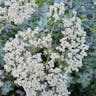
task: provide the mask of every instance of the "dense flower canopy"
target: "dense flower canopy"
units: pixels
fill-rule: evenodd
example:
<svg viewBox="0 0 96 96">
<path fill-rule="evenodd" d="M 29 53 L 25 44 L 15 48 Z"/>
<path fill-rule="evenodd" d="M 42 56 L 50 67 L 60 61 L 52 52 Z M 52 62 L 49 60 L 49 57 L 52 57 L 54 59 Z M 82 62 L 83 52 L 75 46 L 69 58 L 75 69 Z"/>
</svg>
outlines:
<svg viewBox="0 0 96 96">
<path fill-rule="evenodd" d="M 3 7 L 0 7 L 0 19 L 2 20 L 6 19 L 6 20 L 14 22 L 16 24 L 20 24 L 25 20 L 23 19 L 28 19 L 35 11 L 36 3 L 35 5 L 35 0 L 6 0 L 2 1 L 3 6 L 2 4 Z"/>
<path fill-rule="evenodd" d="M 23 87 L 25 91 L 27 96 L 67 96 L 71 93 L 68 90 L 68 74 L 69 74 L 73 71 L 79 71 L 79 69 L 82 65 L 82 59 L 86 56 L 87 56 L 86 50 L 90 47 L 85 43 L 86 39 L 86 32 L 82 29 L 81 24 L 82 24 L 80 19 L 74 14 L 74 16 L 69 18 L 64 18 L 64 14 L 65 10 L 64 3 L 62 0 L 56 0 L 54 4 L 49 6 L 49 11 L 46 13 L 48 17 L 47 17 L 49 22 L 53 19 L 55 25 L 60 19 L 61 21 L 61 25 L 62 27 L 58 32 L 61 36 L 59 40 L 58 41 L 54 43 L 54 37 L 53 39 L 54 29 L 55 31 L 54 25 L 51 27 L 48 33 L 41 35 L 43 34 L 45 29 L 43 29 L 38 26 L 34 27 L 34 30 L 30 27 L 22 31 L 18 31 L 14 38 L 10 38 L 6 43 L 4 48 L 5 52 L 4 61 L 5 59 L 5 64 L 4 68 L 5 68 L 7 72 L 11 72 L 11 75 L 17 79 L 13 82 Z M 0 18 L 5 18 L 9 21 L 11 21 L 15 23 L 16 24 L 20 24 L 25 20 L 23 19 L 27 19 L 36 11 L 35 7 L 37 7 L 37 6 L 33 0 L 6 0 L 8 1 L 4 1 L 5 6 L 3 9 L 1 6 L 0 10 L 2 10 L 0 14 L 3 14 L 4 17 L 1 16 Z M 12 11 L 14 13 L 11 15 Z"/>
</svg>

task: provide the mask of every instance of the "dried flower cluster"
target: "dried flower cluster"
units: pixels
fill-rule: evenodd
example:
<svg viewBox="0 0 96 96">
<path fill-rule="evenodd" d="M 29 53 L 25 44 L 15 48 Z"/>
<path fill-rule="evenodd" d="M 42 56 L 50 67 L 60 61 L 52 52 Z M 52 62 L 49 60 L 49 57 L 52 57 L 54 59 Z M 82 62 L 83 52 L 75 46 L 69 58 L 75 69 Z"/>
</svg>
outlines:
<svg viewBox="0 0 96 96">
<path fill-rule="evenodd" d="M 52 35 L 52 30 L 50 33 L 46 33 L 46 34 L 42 36 L 39 34 L 43 32 L 40 32 L 45 30 L 43 29 L 42 31 L 38 26 L 33 30 L 30 28 L 22 32 L 23 31 L 19 31 L 18 34 L 16 34 L 14 39 L 11 38 L 10 40 L 6 42 L 5 47 L 4 49 L 6 53 L 4 58 L 6 63 L 4 67 L 7 70 L 5 71 L 11 72 L 12 76 L 16 78 L 15 83 L 23 87 L 25 91 L 27 96 L 68 96 L 70 93 L 67 88 L 67 86 L 68 74 L 72 72 L 73 71 L 78 71 L 78 67 L 79 69 L 82 65 L 82 61 L 83 57 L 87 55 L 86 52 L 87 49 L 88 51 L 88 47 L 85 43 L 86 32 L 81 28 L 81 23 L 80 19 L 75 16 L 71 17 L 73 18 L 67 19 L 62 18 L 62 25 L 64 30 L 62 30 L 58 33 L 61 34 L 62 34 L 62 38 L 60 38 L 59 44 L 57 43 L 55 50 L 52 45 L 54 41 Z M 62 15 L 63 14 L 65 9 L 64 8 L 63 9 L 64 5 L 62 1 L 60 4 L 55 3 L 54 5 L 50 6 L 50 9 L 48 13 L 50 13 L 49 15 L 50 19 L 51 17 L 55 19 L 54 22 L 58 21 L 61 14 Z M 23 0 L 13 1 L 12 0 L 8 2 L 5 3 L 11 5 L 12 7 L 13 2 L 21 2 L 25 1 L 26 0 L 21 1 Z M 25 9 L 24 10 L 24 11 L 29 12 L 26 17 L 26 14 L 25 16 L 26 18 L 30 16 L 29 15 L 30 12 Z M 12 19 L 8 19 L 13 21 L 14 21 L 16 23 L 20 23 L 21 22 L 15 21 L 16 19 L 16 18 L 13 20 L 11 17 L 10 18 Z M 33 11 L 33 7 L 29 9 Z M 23 7 L 27 4 L 23 3 L 25 4 Z M 32 3 L 28 3 L 29 5 Z M 30 0 L 28 1 L 32 2 Z M 19 7 L 14 8 L 15 9 Z M 21 13 L 22 12 L 18 13 L 21 14 Z"/>
</svg>

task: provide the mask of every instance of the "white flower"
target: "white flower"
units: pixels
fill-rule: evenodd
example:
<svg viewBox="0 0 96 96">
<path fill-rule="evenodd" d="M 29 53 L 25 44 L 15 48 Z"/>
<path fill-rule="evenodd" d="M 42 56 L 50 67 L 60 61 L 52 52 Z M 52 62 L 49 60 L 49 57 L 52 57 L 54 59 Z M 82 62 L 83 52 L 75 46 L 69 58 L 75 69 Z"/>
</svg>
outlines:
<svg viewBox="0 0 96 96">
<path fill-rule="evenodd" d="M 61 56 L 57 53 L 51 53 L 51 54 L 50 58 L 54 60 L 57 59 L 61 58 L 59 57 Z"/>
<path fill-rule="evenodd" d="M 23 23 L 24 20 L 30 18 L 28 17 L 32 17 L 31 16 L 35 11 L 36 3 L 35 5 L 35 0 L 28 0 L 30 1 L 26 0 L 7 0 L 2 2 L 4 2 L 4 4 L 5 8 L 4 6 L 4 8 L 0 7 L 0 14 L 3 14 L 3 16 L 0 16 L 2 18 L 6 18 L 6 20 L 14 22 L 15 24 L 19 24 Z M 10 7 L 5 7 L 7 6 L 8 6 Z"/>
<path fill-rule="evenodd" d="M 50 34 L 46 35 L 48 36 L 43 37 L 43 38 L 41 42 L 42 46 L 46 48 L 50 48 L 51 46 L 52 39 Z"/>
<path fill-rule="evenodd" d="M 78 67 L 79 69 L 82 65 L 82 58 L 83 60 L 84 56 L 87 56 L 86 49 L 87 51 L 89 47 L 87 47 L 89 46 L 85 44 L 85 39 L 86 39 L 85 35 L 86 37 L 86 33 L 81 27 L 81 20 L 79 18 L 73 17 L 71 17 L 73 18 L 69 20 L 65 19 L 63 21 L 64 24 L 63 24 L 65 28 L 65 30 L 61 32 L 63 34 L 63 38 L 61 39 L 60 40 L 60 47 L 59 45 L 56 49 L 60 51 L 64 54 L 64 52 L 67 52 L 66 62 L 68 65 L 65 69 L 66 71 L 70 73 L 72 70 L 77 71 L 78 71 Z"/>
<path fill-rule="evenodd" d="M 59 2 L 61 3 L 54 3 L 54 5 L 51 5 L 49 8 L 48 17 L 52 17 L 51 16 L 55 19 L 55 22 L 59 19 L 60 15 L 64 14 L 65 8 L 65 6 L 63 2 Z"/>
<path fill-rule="evenodd" d="M 13 82 L 23 87 L 25 91 L 27 96 L 69 96 L 70 92 L 69 93 L 67 87 L 68 75 L 73 71 L 79 71 L 79 69 L 82 65 L 82 59 L 86 56 L 87 56 L 86 50 L 88 50 L 88 47 L 85 42 L 86 36 L 86 32 L 82 29 L 81 24 L 81 20 L 78 18 L 76 18 L 76 13 L 75 16 L 69 19 L 63 19 L 63 26 L 64 30 L 61 30 L 62 38 L 60 38 L 60 40 L 59 45 L 54 46 L 54 41 L 51 35 L 53 35 L 51 33 L 47 33 L 42 35 L 41 30 L 42 28 L 35 27 L 33 31 L 31 28 L 27 28 L 29 29 L 22 31 L 24 32 L 20 31 L 15 36 L 15 38 L 11 39 L 10 40 L 6 42 L 4 49 L 5 50 L 5 54 L 4 58 L 5 62 L 4 69 L 5 67 L 6 71 L 11 73 L 11 74 L 17 79 Z M 35 11 L 34 8 L 36 6 L 34 0 L 6 0 L 6 3 L 4 0 L 4 4 L 10 6 L 5 10 L 7 10 L 7 14 L 4 9 L 0 9 L 2 14 L 9 20 L 7 21 L 12 21 L 16 24 L 20 24 L 25 20 L 23 19 L 28 19 L 33 13 Z M 55 23 L 64 12 L 65 8 L 63 2 L 59 2 L 61 3 L 54 3 L 54 5 L 50 6 L 49 18 L 51 18 L 51 17 L 55 19 Z"/>
</svg>

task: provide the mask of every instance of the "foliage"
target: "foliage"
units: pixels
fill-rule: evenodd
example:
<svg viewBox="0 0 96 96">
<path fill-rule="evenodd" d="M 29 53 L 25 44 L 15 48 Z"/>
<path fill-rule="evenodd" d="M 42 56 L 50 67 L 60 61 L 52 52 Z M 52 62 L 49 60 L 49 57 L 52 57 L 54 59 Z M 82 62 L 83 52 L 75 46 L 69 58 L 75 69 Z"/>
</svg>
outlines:
<svg viewBox="0 0 96 96">
<path fill-rule="evenodd" d="M 81 18 L 82 22 L 82 26 L 87 33 L 86 42 L 90 47 L 88 51 L 87 50 L 88 56 L 83 59 L 83 65 L 79 72 L 72 72 L 70 76 L 69 74 L 69 81 L 71 84 L 67 85 L 70 87 L 67 87 L 71 90 L 72 96 L 77 96 L 77 95 L 81 96 L 85 96 L 86 93 L 87 95 L 88 96 L 93 96 L 94 93 L 96 93 L 96 1 L 94 0 L 64 0 L 66 1 L 65 4 L 66 11 L 65 12 L 65 17 L 67 17 L 71 18 L 74 14 L 74 10 L 76 10 L 77 14 L 77 16 Z M 55 26 L 54 23 L 54 18 L 51 19 L 49 23 L 47 16 L 46 12 L 47 13 L 49 9 L 49 5 L 53 4 L 53 2 L 59 3 L 63 1 L 63 0 L 42 0 L 36 0 L 36 4 L 38 5 L 38 11 L 31 15 L 33 16 L 27 20 L 25 19 L 23 23 L 21 24 L 15 24 L 12 22 L 6 21 L 0 21 L 0 70 L 2 70 L 3 74 L 4 75 L 0 77 L 0 81 L 2 86 L 0 88 L 0 95 L 11 96 L 15 96 L 18 94 L 21 96 L 22 96 L 22 93 L 25 96 L 25 94 L 21 87 L 17 87 L 13 82 L 15 78 L 12 77 L 11 74 L 4 71 L 4 64 L 5 64 L 4 60 L 4 56 L 5 54 L 3 49 L 6 42 L 12 38 L 14 38 L 18 31 L 24 31 L 29 27 L 31 27 L 33 29 L 37 26 L 39 26 L 41 28 L 41 32 L 43 29 L 43 34 L 40 34 L 42 38 L 46 33 L 50 33 L 50 29 L 54 24 L 54 35 L 53 33 L 52 36 L 54 39 L 55 43 L 58 42 L 62 36 L 63 35 L 57 34 L 60 29 L 62 29 L 62 24 L 61 19 L 59 22 L 58 20 L 57 26 L 55 23 Z M 38 51 L 34 49 L 34 52 Z M 2 5 L 1 2 L 0 5 Z M 73 9 L 73 13 L 72 11 Z M 60 38 L 58 38 L 59 36 Z M 60 62 L 59 60 L 58 62 Z M 2 1 L 3 2 L 2 0 L 0 2 Z M 50 26 L 47 26 L 48 25 Z"/>
</svg>

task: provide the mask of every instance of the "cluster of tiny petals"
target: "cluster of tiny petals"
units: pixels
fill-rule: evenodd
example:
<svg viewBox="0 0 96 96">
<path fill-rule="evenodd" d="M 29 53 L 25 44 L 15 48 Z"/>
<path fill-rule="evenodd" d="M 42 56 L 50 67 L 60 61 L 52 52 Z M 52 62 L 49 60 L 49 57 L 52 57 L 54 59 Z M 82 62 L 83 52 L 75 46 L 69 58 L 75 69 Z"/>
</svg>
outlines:
<svg viewBox="0 0 96 96">
<path fill-rule="evenodd" d="M 52 45 L 51 44 L 52 39 L 50 34 L 48 34 L 45 36 L 41 38 L 37 38 L 37 36 L 40 31 L 40 30 L 37 26 L 37 28 L 33 30 L 32 31 L 30 27 L 29 29 L 28 27 L 27 32 L 23 32 L 19 31 L 19 33 L 18 33 L 20 37 L 24 39 L 25 42 L 26 40 L 28 44 L 32 46 L 33 45 L 35 47 L 41 47 L 42 48 L 43 47 L 48 48 Z"/>
<path fill-rule="evenodd" d="M 34 9 L 36 5 L 35 2 L 35 0 L 6 0 L 3 2 L 5 7 L 1 8 L 3 7 L 0 7 L 0 19 L 3 20 L 1 19 L 6 19 L 6 20 L 14 22 L 16 24 L 21 24 L 24 20 L 29 18 L 35 11 L 35 9 Z"/>
<path fill-rule="evenodd" d="M 6 54 L 5 53 L 4 61 L 5 59 L 5 64 L 4 68 L 9 72 L 16 78 L 15 83 L 23 87 L 25 91 L 27 96 L 69 96 L 70 92 L 68 92 L 67 86 L 68 74 L 72 72 L 73 71 L 78 71 L 78 68 L 82 66 L 82 60 L 87 54 L 86 55 L 86 50 L 88 50 L 88 46 L 85 43 L 86 32 L 81 28 L 81 20 L 75 16 L 69 19 L 63 19 L 63 24 L 64 30 L 61 31 L 63 38 L 60 39 L 60 44 L 55 46 L 58 46 L 55 51 L 52 45 L 54 40 L 51 39 L 53 39 L 50 33 L 46 33 L 46 35 L 41 36 L 40 34 L 41 30 L 38 26 L 33 30 L 30 28 L 24 31 L 20 31 L 16 34 L 14 39 L 11 38 L 10 40 L 6 42 L 4 49 Z M 9 6 L 8 10 L 7 8 L 3 9 L 0 6 L 0 10 L 4 10 L 0 12 L 0 14 L 6 14 L 6 10 L 9 12 L 6 16 L 8 16 L 9 20 L 12 21 L 17 24 L 18 23 L 20 24 L 24 19 L 25 18 L 30 17 L 31 13 L 29 12 L 33 12 L 35 4 L 34 0 L 7 0 L 4 4 Z M 48 12 L 50 18 L 51 17 L 55 19 L 55 23 L 59 18 L 59 16 L 63 14 L 65 9 L 64 8 L 64 2 L 59 2 L 61 3 L 53 3 L 55 4 L 50 6 L 49 14 Z M 11 12 L 16 11 L 11 16 L 10 12 Z M 65 64 L 64 66 L 62 61 L 66 61 L 64 63 L 66 62 L 66 66 Z M 19 14 L 20 17 L 18 18 L 16 14 Z M 25 5 L 22 5 L 22 1 L 23 3 Z M 29 13 L 27 15 L 26 11 L 27 12 Z M 20 11 L 20 14 L 19 13 L 18 10 Z M 25 16 L 23 19 L 23 17 L 22 16 Z M 23 15 L 21 14 L 24 13 Z"/>
<path fill-rule="evenodd" d="M 51 5 L 49 8 L 48 17 L 53 17 L 55 20 L 55 22 L 59 19 L 60 15 L 64 14 L 65 8 L 64 9 L 64 5 L 65 7 L 64 2 L 59 2 L 61 3 L 54 3 L 54 5 Z"/>
<path fill-rule="evenodd" d="M 5 48 L 4 49 L 6 53 L 5 58 L 4 58 L 6 63 L 4 67 L 7 70 L 5 71 L 11 72 L 12 75 L 16 78 L 15 83 L 23 87 L 27 95 L 28 96 L 37 96 L 38 93 L 38 96 L 68 96 L 69 93 L 67 89 L 67 75 L 65 76 L 63 75 L 62 70 L 58 67 L 55 68 L 54 60 L 55 62 L 55 60 L 60 58 L 60 57 L 59 53 L 55 53 L 55 52 L 50 54 L 50 61 L 49 59 L 45 66 L 45 62 L 44 64 L 43 61 L 42 56 L 41 58 L 42 53 L 37 53 L 31 54 L 33 53 L 25 48 L 28 47 L 30 45 L 35 46 L 32 48 L 39 48 L 37 47 L 44 48 L 48 48 L 50 47 L 46 45 L 50 45 L 52 41 L 50 40 L 52 39 L 49 34 L 44 37 L 44 42 L 42 38 L 40 41 L 42 41 L 38 43 L 38 39 L 41 39 L 36 37 L 38 34 L 40 29 L 37 26 L 37 28 L 33 30 L 30 28 L 29 28 L 24 32 L 19 32 L 15 37 L 15 38 L 10 41 L 9 41 L 5 44 Z M 35 44 L 29 42 L 31 39 L 33 43 L 35 41 L 33 40 L 37 40 Z M 45 70 L 48 70 L 48 72 L 47 74 Z M 43 42 L 44 44 L 41 43 Z"/>
<path fill-rule="evenodd" d="M 78 18 L 74 16 L 74 17 L 71 18 L 67 20 L 68 19 L 64 19 L 63 22 L 65 29 L 66 30 L 62 31 L 63 37 L 64 38 L 60 39 L 60 46 L 56 48 L 58 50 L 62 52 L 67 52 L 67 58 L 65 58 L 65 60 L 68 65 L 69 66 L 65 68 L 67 72 L 71 72 L 72 70 L 74 71 L 78 71 L 78 67 L 79 69 L 82 65 L 82 58 L 83 60 L 84 56 L 87 56 L 86 50 L 88 50 L 89 46 L 85 44 L 86 37 L 86 33 L 81 27 L 81 20 Z"/>
</svg>

